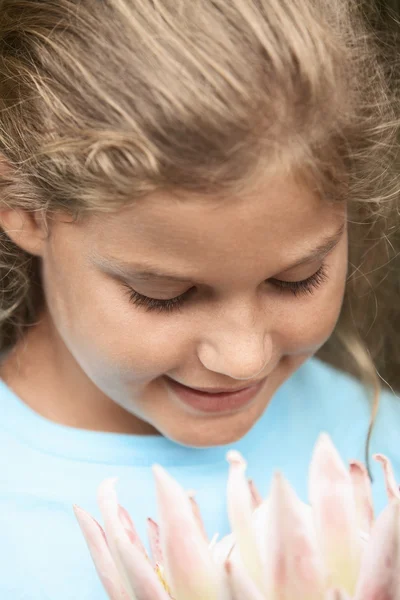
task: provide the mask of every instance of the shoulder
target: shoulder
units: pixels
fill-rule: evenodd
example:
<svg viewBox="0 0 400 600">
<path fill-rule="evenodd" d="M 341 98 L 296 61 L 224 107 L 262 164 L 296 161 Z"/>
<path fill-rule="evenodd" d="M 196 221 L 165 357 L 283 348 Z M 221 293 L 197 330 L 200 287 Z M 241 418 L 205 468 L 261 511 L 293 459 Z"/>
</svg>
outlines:
<svg viewBox="0 0 400 600">
<path fill-rule="evenodd" d="M 312 420 L 316 420 L 323 424 L 334 427 L 335 423 L 342 428 L 346 428 L 346 423 L 354 425 L 353 420 L 365 423 L 370 417 L 372 406 L 368 392 L 360 381 L 346 373 L 338 370 L 316 358 L 311 358 L 302 365 L 285 384 L 285 396 L 290 403 L 289 409 L 294 414 L 298 413 L 305 414 Z"/>
<path fill-rule="evenodd" d="M 315 358 L 308 367 L 310 371 L 308 376 L 313 378 L 314 384 L 320 392 L 320 397 L 326 403 L 330 404 L 330 408 L 325 408 L 331 412 L 333 404 L 349 419 L 353 419 L 352 430 L 357 427 L 356 419 L 364 420 L 365 415 L 368 419 L 368 427 L 372 414 L 372 402 L 371 393 L 367 391 L 363 383 L 353 377 L 319 361 Z M 371 442 L 371 450 L 382 453 L 386 451 L 394 456 L 400 455 L 400 394 L 385 387 L 381 389 L 378 410 L 375 420 Z M 325 388 L 325 394 L 321 393 Z"/>
<path fill-rule="evenodd" d="M 371 396 L 359 380 L 314 358 L 306 362 L 292 380 L 292 386 L 297 387 L 298 410 L 307 411 L 307 420 L 315 423 L 315 430 L 325 431 L 329 433 L 344 460 L 357 459 L 366 464 L 366 447 L 368 431 L 372 414 L 372 401 Z M 374 423 L 368 456 L 369 465 L 373 479 L 373 492 L 376 509 L 380 511 L 386 504 L 387 500 L 381 466 L 372 458 L 375 453 L 384 454 L 391 461 L 396 479 L 400 484 L 400 395 L 383 387 L 381 391 L 378 410 Z"/>
<path fill-rule="evenodd" d="M 349 398 L 361 398 L 365 399 L 367 396 L 366 391 L 363 385 L 359 380 L 345 372 L 341 371 L 326 363 L 314 357 L 305 362 L 302 367 L 294 374 L 293 379 L 296 379 L 305 389 L 312 390 L 316 392 L 323 392 L 323 396 L 326 397 L 333 395 L 337 396 L 339 401 L 345 401 Z M 339 391 L 341 395 L 339 399 Z"/>
<path fill-rule="evenodd" d="M 370 417 L 372 408 L 371 394 L 365 387 L 363 383 L 356 378 L 327 364 L 316 358 L 311 358 L 291 377 L 291 386 L 296 388 L 302 400 L 313 404 L 317 403 L 324 411 L 333 412 L 340 410 L 345 410 L 348 416 L 366 414 Z M 400 417 L 400 395 L 385 389 L 381 389 L 380 400 L 379 421 L 395 419 L 396 422 Z"/>
<path fill-rule="evenodd" d="M 307 430 L 311 436 L 316 436 L 317 432 L 326 431 L 345 453 L 365 462 L 365 448 L 372 412 L 372 401 L 371 394 L 359 380 L 346 373 L 338 370 L 316 358 L 311 358 L 286 382 L 283 393 L 286 411 L 291 415 L 290 419 L 292 423 L 301 423 L 301 429 Z M 370 455 L 375 452 L 383 453 L 398 464 L 400 477 L 400 396 L 385 389 L 381 390 L 379 406 L 371 440 Z"/>
</svg>

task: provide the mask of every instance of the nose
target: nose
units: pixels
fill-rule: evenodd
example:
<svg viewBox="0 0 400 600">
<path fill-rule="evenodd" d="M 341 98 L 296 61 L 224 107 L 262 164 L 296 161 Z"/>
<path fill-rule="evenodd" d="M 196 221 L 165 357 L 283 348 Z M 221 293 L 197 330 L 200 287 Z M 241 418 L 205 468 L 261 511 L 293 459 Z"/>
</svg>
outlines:
<svg viewBox="0 0 400 600">
<path fill-rule="evenodd" d="M 197 354 L 199 359 L 207 370 L 212 371 L 236 380 L 253 381 L 265 374 L 268 363 L 270 363 L 273 353 L 272 337 L 266 322 L 265 314 L 255 318 L 254 310 L 247 309 L 242 305 L 238 311 L 227 318 L 219 318 L 217 325 L 213 324 L 208 335 L 204 335 L 198 346 Z"/>
</svg>

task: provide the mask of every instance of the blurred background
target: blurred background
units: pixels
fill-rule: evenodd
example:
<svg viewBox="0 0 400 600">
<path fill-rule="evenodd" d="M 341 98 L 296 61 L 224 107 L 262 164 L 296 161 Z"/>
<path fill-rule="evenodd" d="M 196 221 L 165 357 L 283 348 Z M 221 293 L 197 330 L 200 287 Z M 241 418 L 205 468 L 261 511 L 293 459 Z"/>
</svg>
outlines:
<svg viewBox="0 0 400 600">
<path fill-rule="evenodd" d="M 384 52 L 388 54 L 388 74 L 393 88 L 400 94 L 400 0 L 360 0 L 366 7 L 366 12 L 369 16 L 371 22 L 377 33 L 377 38 Z M 400 391 L 400 369 L 399 358 L 400 354 L 399 350 L 400 344 L 400 321 L 399 312 L 398 310 L 387 316 L 389 321 L 390 320 L 397 335 L 393 338 L 395 346 L 391 347 L 390 343 L 386 349 L 385 364 L 384 372 L 381 373 L 386 381 L 399 393 Z M 398 299 L 400 308 L 400 260 L 399 257 L 394 261 L 394 267 L 398 273 Z M 394 236 L 394 245 L 396 250 L 400 249 L 400 230 Z"/>
<path fill-rule="evenodd" d="M 393 87 L 400 95 L 400 0 L 361 0 L 366 7 L 366 11 L 377 33 L 377 37 L 384 52 L 388 52 L 388 74 Z M 397 392 L 400 392 L 400 366 L 399 362 L 400 332 L 399 311 L 395 311 L 398 314 L 388 315 L 397 334 L 395 338 L 397 342 L 397 347 L 387 348 L 385 372 L 381 375 L 395 388 Z M 398 277 L 399 307 L 400 305 L 400 261 L 398 258 L 395 262 L 395 267 L 398 271 Z M 396 232 L 394 244 L 396 249 L 400 249 L 400 231 Z"/>
<path fill-rule="evenodd" d="M 379 317 L 362 337 L 370 348 L 371 344 L 371 339 L 378 335 L 381 330 L 387 331 L 389 326 L 394 331 L 394 335 L 381 340 L 381 349 L 377 357 L 373 357 L 384 383 L 388 383 L 400 396 L 400 228 L 389 237 L 395 253 L 390 262 L 391 269 L 397 276 L 397 288 L 396 292 L 398 303 L 392 301 L 388 302 L 389 309 L 381 310 Z M 400 99 L 400 0 L 351 0 L 362 10 L 373 31 L 376 35 L 375 40 L 380 48 L 383 57 L 389 83 L 396 96 Z M 335 366 L 354 374 L 355 372 L 350 363 L 346 364 L 340 359 L 340 353 L 338 352 Z M 368 300 L 371 305 L 366 306 L 366 314 L 374 314 L 374 296 L 372 293 Z M 319 356 L 324 359 L 324 347 Z"/>
<path fill-rule="evenodd" d="M 395 31 L 398 27 L 392 17 L 399 18 L 400 16 L 400 0 L 375 0 L 374 4 L 375 4 L 378 9 L 378 12 L 380 16 L 387 25 Z"/>
<path fill-rule="evenodd" d="M 370 21 L 377 33 L 382 46 L 386 46 L 394 42 L 397 48 L 400 43 L 400 0 L 352 0 L 359 3 L 364 9 Z M 398 63 L 399 57 L 397 55 L 395 62 Z M 396 75 L 400 75 L 399 71 Z"/>
</svg>

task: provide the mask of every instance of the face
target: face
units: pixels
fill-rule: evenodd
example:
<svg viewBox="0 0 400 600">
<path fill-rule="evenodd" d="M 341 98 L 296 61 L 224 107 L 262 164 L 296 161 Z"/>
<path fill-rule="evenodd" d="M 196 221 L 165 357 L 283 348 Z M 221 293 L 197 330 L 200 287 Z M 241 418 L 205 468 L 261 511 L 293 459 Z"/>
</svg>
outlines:
<svg viewBox="0 0 400 600">
<path fill-rule="evenodd" d="M 27 335 L 30 351 L 24 353 L 36 359 L 38 369 L 31 365 L 32 377 L 41 378 L 34 387 L 40 391 L 41 405 L 35 408 L 55 420 L 82 428 L 145 434 L 161 434 L 181 444 L 200 447 L 232 443 L 244 436 L 261 416 L 278 387 L 327 341 L 335 326 L 342 305 L 347 269 L 347 238 L 344 208 L 327 205 L 294 180 L 274 179 L 247 196 L 216 201 L 192 195 L 181 202 L 160 192 L 114 214 L 95 215 L 77 224 L 62 215 L 51 224 L 51 236 L 37 244 L 37 254 L 41 256 L 46 305 L 40 321 Z M 249 405 L 229 411 L 205 413 L 184 404 L 166 382 L 170 378 L 187 386 L 239 388 L 266 377 L 265 384 Z M 181 276 L 182 280 L 139 275 L 152 267 L 163 273 Z M 166 303 L 166 310 L 154 309 L 140 295 Z"/>
</svg>

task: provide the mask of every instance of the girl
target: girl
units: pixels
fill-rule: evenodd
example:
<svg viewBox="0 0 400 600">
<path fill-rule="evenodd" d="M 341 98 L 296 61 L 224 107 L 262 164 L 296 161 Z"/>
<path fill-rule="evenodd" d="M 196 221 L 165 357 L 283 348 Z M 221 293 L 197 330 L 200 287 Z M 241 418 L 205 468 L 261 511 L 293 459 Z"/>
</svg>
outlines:
<svg viewBox="0 0 400 600">
<path fill-rule="evenodd" d="M 344 459 L 368 459 L 378 512 L 386 501 L 380 472 L 371 457 L 377 450 L 389 456 L 400 480 L 400 403 L 395 394 L 379 385 L 398 361 L 393 340 L 398 312 L 396 246 L 398 189 L 396 105 L 385 81 L 380 55 L 352 0 L 80 0 L 1 0 L 0 5 L 1 298 L 0 549 L 0 597 L 4 600 L 98 600 L 106 598 L 72 509 L 74 502 L 101 520 L 95 494 L 102 479 L 116 476 L 119 501 L 133 516 L 139 535 L 146 540 L 146 517 L 158 518 L 151 464 L 160 463 L 187 489 L 194 487 L 209 537 L 230 532 L 225 503 L 228 449 L 237 448 L 248 461 L 248 474 L 265 496 L 274 469 L 281 469 L 305 501 L 308 463 L 319 432 L 328 431 Z"/>
</svg>

